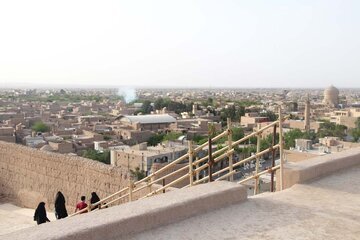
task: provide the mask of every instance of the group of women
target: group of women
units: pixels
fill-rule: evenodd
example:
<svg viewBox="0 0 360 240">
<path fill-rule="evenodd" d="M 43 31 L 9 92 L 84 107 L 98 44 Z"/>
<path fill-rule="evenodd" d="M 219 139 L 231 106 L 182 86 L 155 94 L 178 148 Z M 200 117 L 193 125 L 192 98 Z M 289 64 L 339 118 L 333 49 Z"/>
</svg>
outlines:
<svg viewBox="0 0 360 240">
<path fill-rule="evenodd" d="M 55 213 L 56 219 L 59 219 L 66 218 L 68 215 L 66 208 L 65 199 L 64 195 L 59 191 L 56 195 L 55 200 Z M 36 221 L 38 225 L 46 222 L 50 222 L 50 221 L 47 217 L 45 206 L 45 202 L 40 202 L 37 207 L 35 211 L 34 217 L 34 221 Z M 97 192 L 92 192 L 91 195 L 90 203 L 93 204 L 99 201 L 100 201 L 100 199 L 96 193 Z M 96 207 L 91 210 L 98 208 Z"/>
</svg>

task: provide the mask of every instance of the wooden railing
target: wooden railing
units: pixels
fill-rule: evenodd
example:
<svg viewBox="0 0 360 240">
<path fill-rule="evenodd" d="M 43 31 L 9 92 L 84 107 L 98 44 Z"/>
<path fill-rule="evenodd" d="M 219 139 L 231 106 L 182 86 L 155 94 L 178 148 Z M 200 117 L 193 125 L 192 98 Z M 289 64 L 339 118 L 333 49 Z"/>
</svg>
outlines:
<svg viewBox="0 0 360 240">
<path fill-rule="evenodd" d="M 279 120 L 275 121 L 240 139 L 235 141 L 232 140 L 231 122 L 228 118 L 227 129 L 213 138 L 209 137 L 208 141 L 194 148 L 192 141 L 188 141 L 188 152 L 182 156 L 144 178 L 138 181 L 134 182 L 129 178 L 129 182 L 128 186 L 102 199 L 98 202 L 94 204 L 89 204 L 88 208 L 81 210 L 69 216 L 73 216 L 90 210 L 98 206 L 99 209 L 123 202 L 135 200 L 134 194 L 142 190 L 147 192 L 143 196 L 137 199 L 145 198 L 165 191 L 179 183 L 185 181 L 189 183 L 183 187 L 189 187 L 201 183 L 228 179 L 230 181 L 234 181 L 234 175 L 238 172 L 236 168 L 255 159 L 255 171 L 253 175 L 239 181 L 238 183 L 243 183 L 253 179 L 255 180 L 254 189 L 254 195 L 259 193 L 260 176 L 267 173 L 271 173 L 271 191 L 274 191 L 274 172 L 280 169 L 280 191 L 283 187 L 283 147 L 282 124 L 284 120 L 288 118 L 288 116 L 283 117 L 279 110 Z M 251 156 L 237 162 L 233 159 L 234 148 L 253 137 L 257 137 L 256 153 Z M 273 128 L 273 140 L 271 146 L 263 150 L 260 149 L 260 141 L 262 133 L 269 128 Z M 259 162 L 262 155 L 272 153 L 272 166 L 265 170 L 260 172 Z M 213 152 L 212 151 L 212 144 L 224 137 L 227 137 L 227 145 Z M 224 160 L 228 158 L 228 166 L 213 172 L 214 165 Z M 165 175 L 164 172 L 184 161 L 189 163 L 179 169 Z M 164 185 L 164 180 L 178 175 L 186 170 L 186 173 L 170 182 Z M 280 160 L 280 164 L 275 167 L 275 152 L 279 150 Z M 196 155 L 203 150 L 207 147 L 208 154 L 200 159 Z M 279 128 L 279 143 L 275 145 L 277 125 Z M 200 177 L 200 172 L 207 172 L 207 176 Z"/>
</svg>

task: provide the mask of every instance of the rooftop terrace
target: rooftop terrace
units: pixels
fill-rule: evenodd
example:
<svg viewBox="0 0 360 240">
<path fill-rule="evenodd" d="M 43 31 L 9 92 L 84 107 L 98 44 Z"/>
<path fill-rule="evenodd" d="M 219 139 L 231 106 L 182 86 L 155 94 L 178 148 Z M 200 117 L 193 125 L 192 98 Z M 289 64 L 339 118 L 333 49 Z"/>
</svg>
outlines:
<svg viewBox="0 0 360 240">
<path fill-rule="evenodd" d="M 267 193 L 249 197 L 247 201 L 184 220 L 167 226 L 157 228 L 134 235 L 127 239 L 254 239 L 327 239 L 360 239 L 360 183 L 360 165 L 331 175 L 308 184 L 298 184 L 284 191 L 273 193 Z"/>
<path fill-rule="evenodd" d="M 238 184 L 222 181 L 199 185 L 189 188 L 174 191 L 138 201 L 126 203 L 121 205 L 30 228 L 2 236 L 3 240 L 12 239 L 63 239 L 112 239 L 116 240 L 125 239 L 295 239 L 360 239 L 360 166 L 359 161 L 360 149 L 353 150 L 315 158 L 304 162 L 289 164 L 285 169 L 285 175 L 300 182 L 285 190 L 273 193 L 266 193 L 246 198 L 246 188 Z"/>
</svg>

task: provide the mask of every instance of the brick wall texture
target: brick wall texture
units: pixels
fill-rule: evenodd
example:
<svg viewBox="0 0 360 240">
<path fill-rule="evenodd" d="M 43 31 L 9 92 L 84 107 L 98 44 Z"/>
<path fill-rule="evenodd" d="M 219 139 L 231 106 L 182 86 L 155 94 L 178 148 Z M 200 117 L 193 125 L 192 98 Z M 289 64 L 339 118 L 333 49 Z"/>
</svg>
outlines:
<svg viewBox="0 0 360 240">
<path fill-rule="evenodd" d="M 114 167 L 95 161 L 79 157 L 41 151 L 20 145 L 0 141 L 0 195 L 4 196 L 18 205 L 31 208 L 35 208 L 40 201 L 45 201 L 47 209 L 53 209 L 56 192 L 61 191 L 65 196 L 69 213 L 73 212 L 76 204 L 79 200 L 80 196 L 85 195 L 88 201 L 92 192 L 95 191 L 102 198 L 107 196 L 127 186 L 129 182 L 127 172 L 118 167 Z"/>
</svg>

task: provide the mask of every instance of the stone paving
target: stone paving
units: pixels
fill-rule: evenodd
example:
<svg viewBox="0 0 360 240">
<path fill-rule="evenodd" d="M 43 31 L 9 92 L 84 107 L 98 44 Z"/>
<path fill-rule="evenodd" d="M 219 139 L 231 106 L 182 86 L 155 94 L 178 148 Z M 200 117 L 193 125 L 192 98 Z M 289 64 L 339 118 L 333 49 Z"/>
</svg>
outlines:
<svg viewBox="0 0 360 240">
<path fill-rule="evenodd" d="M 247 201 L 193 217 L 185 220 L 129 236 L 122 236 L 122 239 L 136 240 L 141 239 L 204 239 L 208 240 L 217 239 L 272 239 L 331 240 L 335 239 L 348 240 L 360 240 L 360 165 L 359 165 L 306 184 L 299 184 L 281 192 L 261 194 L 253 197 L 249 197 Z M 16 231 L 36 224 L 32 219 L 34 209 L 22 209 L 10 204 L 0 204 L 0 239 L 25 239 L 16 237 L 22 232 L 27 234 L 32 239 L 30 235 L 37 231 Z M 52 224 L 41 226 L 38 230 L 50 227 L 50 225 L 59 225 L 59 229 L 74 228 L 74 222 L 82 223 L 79 217 L 62 222 L 57 221 Z M 98 213 L 105 215 L 117 214 L 110 209 Z M 61 236 L 60 232 L 56 234 L 50 233 L 60 239 L 74 239 Z M 84 216 L 88 220 L 94 212 Z M 54 213 L 48 213 L 49 218 L 53 219 Z M 15 231 L 15 235 L 3 235 Z M 100 231 L 99 226 L 97 226 L 96 232 Z"/>
<path fill-rule="evenodd" d="M 23 229 L 31 227 L 36 225 L 36 221 L 33 221 L 34 209 L 24 208 L 18 207 L 10 203 L 6 203 L 4 199 L 0 204 L 0 240 L 2 235 L 3 235 Z M 47 212 L 47 215 L 50 221 L 56 220 L 53 212 Z"/>
<path fill-rule="evenodd" d="M 267 193 L 251 197 L 246 202 L 187 219 L 177 223 L 158 228 L 128 237 L 123 239 L 204 239 L 208 240 L 215 239 L 296 239 L 329 240 L 333 239 L 360 240 L 360 165 L 352 168 L 336 173 L 308 184 L 299 184 L 281 192 L 273 193 Z"/>
</svg>

